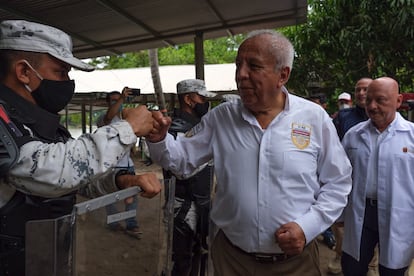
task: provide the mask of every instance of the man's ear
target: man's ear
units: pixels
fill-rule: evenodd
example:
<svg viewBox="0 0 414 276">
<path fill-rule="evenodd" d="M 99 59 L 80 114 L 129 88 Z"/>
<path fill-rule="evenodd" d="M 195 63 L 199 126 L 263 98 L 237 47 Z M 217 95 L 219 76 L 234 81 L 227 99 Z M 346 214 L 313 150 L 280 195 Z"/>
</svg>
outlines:
<svg viewBox="0 0 414 276">
<path fill-rule="evenodd" d="M 290 76 L 290 71 L 291 71 L 289 67 L 283 67 L 280 71 L 280 78 L 279 83 L 280 87 L 284 86 L 287 82 Z"/>
<path fill-rule="evenodd" d="M 186 94 L 184 97 L 184 101 L 187 105 L 191 107 L 192 103 L 190 102 L 192 101 L 190 95 L 191 94 Z"/>
<path fill-rule="evenodd" d="M 25 84 L 27 84 L 30 82 L 30 78 L 28 76 L 32 70 L 30 68 L 24 60 L 19 60 L 15 63 L 14 68 L 14 72 L 16 76 L 17 79 L 21 82 Z"/>
<path fill-rule="evenodd" d="M 398 94 L 397 99 L 397 109 L 400 108 L 400 107 L 403 102 L 403 95 L 402 94 Z"/>
</svg>

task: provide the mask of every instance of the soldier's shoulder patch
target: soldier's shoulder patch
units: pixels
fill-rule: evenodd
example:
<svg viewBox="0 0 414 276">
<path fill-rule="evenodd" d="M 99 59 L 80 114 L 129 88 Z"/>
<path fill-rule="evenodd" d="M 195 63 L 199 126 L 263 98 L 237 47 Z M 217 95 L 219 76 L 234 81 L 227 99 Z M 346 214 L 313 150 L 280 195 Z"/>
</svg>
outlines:
<svg viewBox="0 0 414 276">
<path fill-rule="evenodd" d="M 311 131 L 312 127 L 310 125 L 298 123 L 292 123 L 291 135 L 291 139 L 293 143 L 297 148 L 302 149 L 303 149 L 309 146 L 311 137 Z"/>
<path fill-rule="evenodd" d="M 191 137 L 195 135 L 200 131 L 202 127 L 200 123 L 196 125 L 195 126 L 185 133 L 185 137 Z"/>
</svg>

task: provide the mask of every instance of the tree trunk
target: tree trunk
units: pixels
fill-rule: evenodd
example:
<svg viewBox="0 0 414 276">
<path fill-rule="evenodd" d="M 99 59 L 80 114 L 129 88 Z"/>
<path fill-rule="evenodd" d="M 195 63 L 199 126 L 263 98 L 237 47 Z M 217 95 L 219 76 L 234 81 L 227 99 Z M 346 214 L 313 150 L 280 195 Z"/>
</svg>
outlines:
<svg viewBox="0 0 414 276">
<path fill-rule="evenodd" d="M 158 49 L 149 49 L 148 52 L 149 56 L 149 60 L 154 89 L 154 90 L 156 97 L 157 104 L 162 112 L 166 111 L 165 101 L 162 88 L 159 71 L 158 56 Z"/>
</svg>

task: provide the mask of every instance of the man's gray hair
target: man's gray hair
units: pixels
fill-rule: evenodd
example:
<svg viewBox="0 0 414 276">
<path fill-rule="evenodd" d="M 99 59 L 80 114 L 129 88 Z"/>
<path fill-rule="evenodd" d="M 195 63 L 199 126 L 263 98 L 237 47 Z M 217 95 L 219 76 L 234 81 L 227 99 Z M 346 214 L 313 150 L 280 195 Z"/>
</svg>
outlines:
<svg viewBox="0 0 414 276">
<path fill-rule="evenodd" d="M 276 62 L 275 67 L 276 70 L 280 70 L 284 67 L 289 67 L 291 71 L 293 66 L 294 53 L 294 49 L 292 43 L 282 34 L 276 31 L 269 29 L 264 29 L 262 30 L 256 30 L 248 33 L 245 40 L 258 36 L 263 35 L 267 35 L 271 36 L 271 49 L 268 49 L 274 57 Z"/>
</svg>

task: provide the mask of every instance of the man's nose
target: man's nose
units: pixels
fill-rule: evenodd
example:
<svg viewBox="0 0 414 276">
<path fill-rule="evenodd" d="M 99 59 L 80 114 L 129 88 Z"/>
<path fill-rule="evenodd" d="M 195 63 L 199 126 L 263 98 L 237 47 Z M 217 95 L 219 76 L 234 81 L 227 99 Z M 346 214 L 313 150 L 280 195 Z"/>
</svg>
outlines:
<svg viewBox="0 0 414 276">
<path fill-rule="evenodd" d="M 248 70 L 247 66 L 243 65 L 241 65 L 237 68 L 236 73 L 236 80 L 247 78 L 249 73 L 248 74 Z"/>
</svg>

